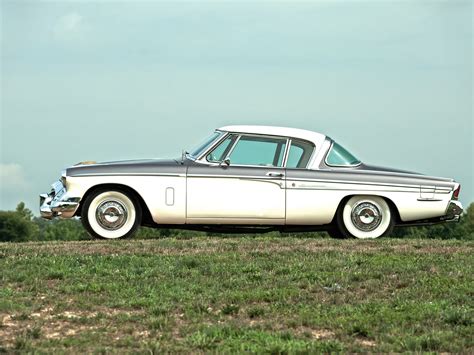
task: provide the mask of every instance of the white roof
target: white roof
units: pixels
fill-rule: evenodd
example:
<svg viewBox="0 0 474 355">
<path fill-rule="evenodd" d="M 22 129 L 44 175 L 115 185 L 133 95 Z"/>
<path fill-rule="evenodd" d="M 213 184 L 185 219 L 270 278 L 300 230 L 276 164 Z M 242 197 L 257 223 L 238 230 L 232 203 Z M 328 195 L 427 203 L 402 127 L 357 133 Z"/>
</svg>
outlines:
<svg viewBox="0 0 474 355">
<path fill-rule="evenodd" d="M 282 136 L 303 139 L 314 143 L 316 146 L 320 148 L 326 137 L 326 136 L 320 133 L 302 129 L 282 127 L 271 126 L 251 125 L 234 125 L 230 126 L 225 126 L 217 129 L 224 131 L 242 133 L 249 133 Z"/>
</svg>

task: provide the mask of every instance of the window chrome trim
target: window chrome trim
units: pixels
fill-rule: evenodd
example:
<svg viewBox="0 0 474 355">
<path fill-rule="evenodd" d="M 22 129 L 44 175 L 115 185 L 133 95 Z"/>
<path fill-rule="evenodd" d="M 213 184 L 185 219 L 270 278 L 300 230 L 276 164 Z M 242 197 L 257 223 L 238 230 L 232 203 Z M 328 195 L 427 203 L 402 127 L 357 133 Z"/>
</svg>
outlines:
<svg viewBox="0 0 474 355">
<path fill-rule="evenodd" d="M 352 168 L 360 166 L 363 163 L 359 160 L 360 161 L 356 164 L 349 164 L 345 165 L 331 164 L 328 163 L 327 159 L 334 145 L 335 141 L 333 140 L 331 140 L 331 144 L 328 150 L 324 159 L 324 163 L 329 167 L 348 168 Z M 351 154 L 353 153 L 348 152 Z"/>
<path fill-rule="evenodd" d="M 312 161 L 315 157 L 316 153 L 316 146 L 314 143 L 304 139 L 294 138 L 290 139 L 290 140 L 292 144 L 293 140 L 298 141 L 300 141 L 308 143 L 313 147 L 312 150 L 311 154 L 305 167 L 301 168 L 296 167 L 294 168 L 289 168 L 285 165 L 287 165 L 287 161 L 286 159 L 284 167 L 288 169 L 303 170 L 313 170 L 315 169 L 310 169 L 308 168 L 312 165 Z M 288 149 L 288 155 L 287 159 L 289 156 L 289 150 L 291 147 L 291 145 Z"/>
<path fill-rule="evenodd" d="M 286 170 L 286 166 L 289 155 L 289 150 L 291 146 L 292 140 L 291 138 L 287 138 L 287 144 L 285 149 L 284 156 L 282 163 L 282 165 Z"/>
<path fill-rule="evenodd" d="M 207 155 L 225 139 L 230 135 L 238 135 L 229 151 L 224 160 L 230 157 L 235 148 L 237 144 L 240 140 L 242 136 L 247 136 L 263 138 L 278 139 L 285 140 L 286 147 L 282 161 L 282 166 L 272 166 L 250 165 L 232 164 L 232 161 L 230 166 L 237 167 L 250 167 L 278 169 L 284 169 L 286 163 L 288 148 L 289 137 L 270 135 L 248 133 L 226 132 L 226 134 L 208 149 L 205 153 L 200 156 L 200 158 L 195 160 L 195 162 L 210 166 L 219 166 L 222 162 L 210 162 L 206 160 Z M 313 146 L 314 148 L 314 144 L 310 142 Z"/>
<path fill-rule="evenodd" d="M 225 137 L 226 133 L 225 131 L 221 131 L 217 129 L 215 129 L 213 133 L 213 134 L 218 133 L 218 135 L 214 140 L 211 145 L 212 147 L 215 142 L 220 140 L 221 137 L 222 139 L 223 134 Z M 197 156 L 197 157 L 186 151 L 186 157 L 190 156 L 189 157 L 195 160 L 199 159 L 199 156 Z"/>
<path fill-rule="evenodd" d="M 224 159 L 230 158 L 230 157 L 234 150 L 236 146 L 242 137 L 242 136 L 247 137 L 251 137 L 266 138 L 284 140 L 286 145 L 284 154 L 286 154 L 286 150 L 287 150 L 289 138 L 287 137 L 282 136 L 264 135 L 260 134 L 242 133 L 238 133 L 239 135 L 238 137 L 234 143 L 231 149 Z M 231 161 L 231 166 L 242 167 L 252 167 L 275 168 L 285 168 L 284 161 L 285 163 L 286 155 L 283 156 L 283 157 L 281 166 L 276 166 L 270 165 L 272 166 L 252 165 L 232 164 L 232 162 Z"/>
<path fill-rule="evenodd" d="M 215 164 L 219 164 L 226 159 L 232 150 L 236 143 L 240 138 L 238 134 L 229 133 L 224 140 L 223 140 L 218 144 L 217 144 L 210 149 L 207 154 L 203 156 L 203 161 L 207 162 L 205 163 Z M 209 161 L 208 158 L 209 154 L 210 154 L 222 144 L 228 137 L 233 136 L 231 135 L 235 135 L 236 137 L 230 148 L 229 153 L 221 160 L 223 161 Z"/>
<path fill-rule="evenodd" d="M 289 169 L 306 170 L 315 170 L 308 168 L 313 165 L 313 161 L 317 154 L 317 149 L 316 145 L 312 142 L 307 140 L 298 138 L 281 136 L 260 134 L 247 133 L 231 132 L 219 131 L 225 133 L 221 138 L 217 140 L 214 144 L 199 157 L 194 160 L 197 163 L 212 166 L 216 166 L 220 165 L 220 162 L 210 162 L 206 160 L 207 155 L 211 152 L 230 135 L 236 134 L 237 137 L 228 153 L 224 159 L 229 158 L 236 146 L 242 136 L 247 136 L 269 138 L 286 140 L 286 147 L 283 158 L 281 167 L 276 167 L 272 166 L 272 168 L 287 168 L 286 166 L 289 155 L 289 151 L 291 147 L 293 140 L 297 141 L 301 141 L 309 143 L 313 148 L 309 160 L 304 168 L 291 168 Z M 231 164 L 232 166 L 241 167 L 261 167 L 263 166 L 250 165 L 243 165 Z M 327 155 L 330 150 L 329 148 L 326 154 Z M 268 166 L 264 166 L 266 168 L 271 168 Z"/>
<path fill-rule="evenodd" d="M 232 164 L 228 167 L 241 167 L 246 168 L 244 167 L 255 168 L 273 169 L 285 169 L 282 165 L 281 167 L 275 166 L 271 166 L 253 165 L 248 165 L 234 164 L 230 163 Z M 215 164 L 218 165 L 220 164 Z"/>
<path fill-rule="evenodd" d="M 232 153 L 234 150 L 237 144 L 240 140 L 242 136 L 242 134 L 237 134 L 237 138 L 235 140 L 228 153 L 224 158 L 224 160 L 229 158 L 229 157 Z"/>
<path fill-rule="evenodd" d="M 223 135 L 212 144 L 211 145 L 206 151 L 197 157 L 195 157 L 195 161 L 202 160 L 203 157 L 206 157 L 209 152 L 214 149 L 214 147 L 221 143 L 230 133 L 230 132 L 221 131 L 217 129 L 216 128 L 215 132 L 219 132 L 224 133 Z M 191 156 L 190 154 L 189 156 Z"/>
</svg>

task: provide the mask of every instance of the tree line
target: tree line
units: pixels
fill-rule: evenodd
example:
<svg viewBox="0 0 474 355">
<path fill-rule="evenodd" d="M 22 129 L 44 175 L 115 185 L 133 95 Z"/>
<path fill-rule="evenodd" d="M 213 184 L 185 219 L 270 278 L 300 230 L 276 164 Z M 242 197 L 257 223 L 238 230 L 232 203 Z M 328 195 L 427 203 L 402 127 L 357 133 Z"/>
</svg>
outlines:
<svg viewBox="0 0 474 355">
<path fill-rule="evenodd" d="M 79 219 L 69 219 L 65 220 L 57 219 L 50 221 L 37 217 L 21 201 L 17 206 L 15 211 L 0 211 L 0 242 L 50 241 L 54 240 L 69 241 L 88 240 L 92 238 L 85 231 Z M 459 223 L 446 223 L 427 226 L 396 228 L 392 236 L 398 238 L 424 238 L 451 239 L 474 240 L 474 203 L 471 203 Z M 218 235 L 214 233 L 210 233 L 190 231 L 175 229 L 155 229 L 142 227 L 134 237 L 141 239 L 163 238 L 167 237 L 188 238 L 198 235 Z M 294 235 L 323 238 L 329 236 L 324 232 L 286 233 L 272 232 L 271 233 L 285 236 Z"/>
</svg>

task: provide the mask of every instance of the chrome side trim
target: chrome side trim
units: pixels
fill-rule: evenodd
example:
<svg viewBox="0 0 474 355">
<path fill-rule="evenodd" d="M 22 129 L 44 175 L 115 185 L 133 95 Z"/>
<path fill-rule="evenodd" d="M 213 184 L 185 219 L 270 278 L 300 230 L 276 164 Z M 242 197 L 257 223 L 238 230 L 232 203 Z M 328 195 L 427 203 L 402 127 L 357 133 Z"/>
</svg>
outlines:
<svg viewBox="0 0 474 355">
<path fill-rule="evenodd" d="M 337 180 L 321 179 L 317 179 L 297 178 L 289 177 L 287 181 L 292 181 L 315 182 L 319 182 L 338 183 L 349 184 L 368 185 L 372 185 L 377 186 L 377 185 L 397 187 L 405 187 L 416 188 L 418 193 L 419 193 L 420 184 L 396 184 L 377 182 L 369 182 L 350 180 Z M 445 188 L 443 193 L 447 193 L 451 192 L 451 189 Z"/>
<path fill-rule="evenodd" d="M 416 192 L 419 192 L 419 185 L 413 185 L 393 184 L 377 182 L 378 183 L 371 182 L 349 181 L 336 180 L 312 179 L 287 178 L 287 181 L 312 182 L 330 183 L 349 184 L 365 185 L 378 186 L 403 187 L 413 188 L 416 189 Z M 241 175 L 237 175 L 209 174 L 188 174 L 188 177 L 216 178 L 233 178 L 256 179 L 268 179 L 268 177 L 262 176 Z M 304 187 L 294 187 L 288 186 L 288 188 L 295 189 L 315 189 L 317 188 L 312 186 Z M 275 169 L 275 167 L 264 167 L 258 166 L 258 168 Z M 325 189 L 328 187 L 321 187 L 321 189 Z"/>
<path fill-rule="evenodd" d="M 91 173 L 89 174 L 86 173 L 82 174 L 77 174 L 73 176 L 76 177 L 85 177 L 104 176 L 157 176 L 186 177 L 186 174 L 161 173 Z"/>
<path fill-rule="evenodd" d="M 418 194 L 420 190 L 420 184 L 407 184 L 391 183 L 348 180 L 313 179 L 306 178 L 288 177 L 287 175 L 286 180 L 288 182 L 287 189 L 331 189 L 326 186 L 304 186 L 299 184 L 292 186 L 292 182 L 320 183 L 339 184 L 363 185 L 376 186 L 380 186 L 395 187 L 415 189 Z M 258 175 L 245 175 L 205 174 L 192 174 L 188 173 L 187 177 L 217 178 L 234 178 L 257 179 L 264 179 L 266 178 Z M 447 194 L 452 192 L 452 189 L 448 187 L 442 187 L 436 186 L 436 193 L 443 194 Z M 280 167 L 250 166 L 232 165 L 235 167 L 244 167 L 264 169 L 285 169 Z"/>
<path fill-rule="evenodd" d="M 259 175 L 252 175 L 254 176 L 248 175 L 228 175 L 214 174 L 210 175 L 202 174 L 188 174 L 188 177 L 205 178 L 225 178 L 242 179 L 261 180 L 259 179 L 268 180 L 272 180 L 276 178 L 274 177 L 265 176 Z M 275 167 L 264 167 L 268 170 L 269 169 L 275 169 Z M 278 179 L 283 180 L 283 177 L 278 177 Z"/>
<path fill-rule="evenodd" d="M 281 189 L 285 189 L 285 185 L 282 179 L 281 178 L 277 178 L 273 177 L 275 178 L 262 178 L 254 179 L 256 178 L 247 179 L 243 179 L 246 180 L 251 181 L 255 181 L 269 183 L 278 185 Z M 242 180 L 240 177 L 239 180 Z"/>
<path fill-rule="evenodd" d="M 371 192 L 368 194 L 376 194 L 382 192 L 398 192 L 409 193 L 414 194 L 412 193 L 417 193 L 417 191 L 406 189 L 397 188 L 396 190 L 391 190 L 387 188 L 373 190 L 369 188 L 358 188 L 332 187 L 334 188 L 329 187 L 325 187 L 303 188 L 294 188 L 287 186 L 287 190 L 298 190 L 321 191 L 343 191 L 366 192 Z M 443 200 L 439 200 L 437 201 L 441 201 Z"/>
<path fill-rule="evenodd" d="M 346 190 L 343 188 L 335 188 L 327 185 L 319 186 L 309 185 L 311 186 L 305 186 L 298 184 L 300 186 L 293 186 L 293 182 L 322 183 L 348 185 L 358 185 L 379 186 L 386 187 L 403 188 L 404 190 L 399 192 L 410 192 L 419 194 L 419 185 L 398 184 L 394 184 L 378 182 L 370 182 L 350 181 L 318 179 L 311 180 L 307 179 L 290 178 L 286 178 L 287 184 L 287 189 L 296 190 Z M 188 177 L 193 178 L 218 178 L 260 180 L 267 180 L 270 178 L 266 176 L 242 175 L 204 174 L 188 174 Z M 438 192 L 446 194 L 452 192 L 447 189 L 442 192 Z M 259 166 L 258 168 L 264 168 L 268 169 L 270 167 L 263 167 Z M 366 191 L 366 189 L 361 189 L 357 191 Z M 350 189 L 355 190 L 352 186 Z M 275 170 L 279 168 L 271 168 Z M 412 189 L 408 191 L 405 189 Z"/>
</svg>

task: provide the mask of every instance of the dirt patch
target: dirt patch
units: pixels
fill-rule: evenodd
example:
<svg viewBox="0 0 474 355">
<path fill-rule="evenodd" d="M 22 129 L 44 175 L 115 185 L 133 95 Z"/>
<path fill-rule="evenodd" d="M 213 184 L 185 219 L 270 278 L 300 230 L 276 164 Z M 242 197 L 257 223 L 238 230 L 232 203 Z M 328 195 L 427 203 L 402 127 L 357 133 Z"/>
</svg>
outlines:
<svg viewBox="0 0 474 355">
<path fill-rule="evenodd" d="M 298 336 L 304 336 L 304 335 L 308 336 L 308 335 L 313 339 L 317 340 L 328 339 L 332 339 L 336 336 L 334 332 L 327 329 L 317 329 L 305 326 L 301 326 L 293 329 L 281 329 L 283 330 L 287 330 Z"/>
<path fill-rule="evenodd" d="M 76 324 L 66 321 L 54 321 L 49 323 L 41 325 L 41 334 L 47 339 L 60 339 L 66 337 L 71 337 L 83 332 L 89 332 L 98 329 L 98 326 L 84 325 L 80 325 Z"/>
<path fill-rule="evenodd" d="M 294 328 L 286 326 L 284 322 L 280 322 L 277 320 L 270 320 L 261 318 L 263 319 L 255 319 L 245 320 L 241 319 L 240 322 L 247 324 L 252 328 L 259 327 L 267 327 L 273 331 L 282 332 L 289 332 L 293 334 L 298 337 L 310 337 L 315 340 L 328 339 L 334 339 L 336 334 L 332 331 L 327 329 L 313 328 L 306 326 L 299 326 Z"/>
<path fill-rule="evenodd" d="M 0 317 L 1 321 L 0 326 L 0 337 L 3 346 L 12 347 L 17 339 L 21 337 L 27 337 L 53 339 L 60 339 L 66 337 L 73 337 L 85 332 L 89 332 L 99 330 L 99 326 L 88 324 L 82 324 L 79 320 L 96 318 L 101 313 L 107 318 L 123 314 L 129 315 L 142 313 L 142 311 L 132 310 L 126 310 L 103 308 L 91 311 L 73 310 L 67 310 L 56 313 L 53 307 L 44 307 L 39 310 L 28 315 L 24 314 L 7 314 Z M 151 335 L 147 330 L 139 329 L 135 329 L 131 335 L 135 338 L 147 338 Z M 110 331 L 110 336 L 118 341 L 122 336 L 120 329 L 112 328 Z"/>
<path fill-rule="evenodd" d="M 365 347 L 374 347 L 378 344 L 376 342 L 371 340 L 365 339 L 357 339 L 356 342 L 361 345 Z"/>
<path fill-rule="evenodd" d="M 311 330 L 310 333 L 311 334 L 313 339 L 325 339 L 334 337 L 334 332 L 328 330 L 322 329 L 320 330 Z"/>
</svg>

